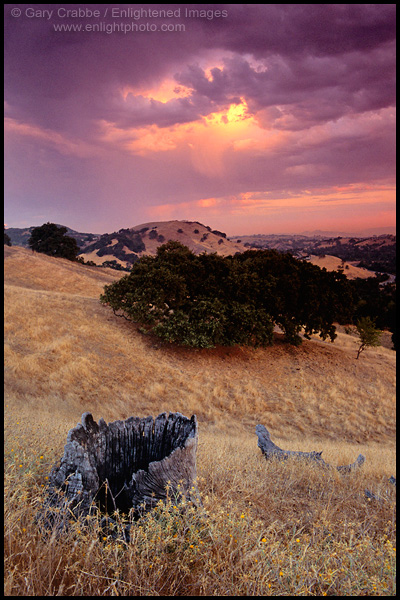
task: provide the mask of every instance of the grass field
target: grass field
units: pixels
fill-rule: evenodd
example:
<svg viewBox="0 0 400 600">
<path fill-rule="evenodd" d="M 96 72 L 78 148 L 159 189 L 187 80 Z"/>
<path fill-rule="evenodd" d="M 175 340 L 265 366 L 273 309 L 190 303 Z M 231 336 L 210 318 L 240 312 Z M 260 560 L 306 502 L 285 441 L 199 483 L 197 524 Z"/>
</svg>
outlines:
<svg viewBox="0 0 400 600">
<path fill-rule="evenodd" d="M 357 339 L 340 331 L 333 345 L 316 337 L 298 347 L 286 346 L 277 332 L 274 346 L 266 349 L 218 348 L 211 350 L 189 350 L 163 344 L 156 339 L 139 333 L 136 326 L 118 318 L 97 300 L 104 286 L 122 275 L 109 269 L 98 269 L 40 255 L 21 248 L 5 246 L 5 593 L 10 596 L 43 595 L 393 595 L 395 591 L 395 488 L 386 482 L 395 473 L 395 352 L 388 347 L 369 348 L 356 361 Z M 188 507 L 183 513 L 170 502 L 134 525 L 130 546 L 99 537 L 96 525 L 85 527 L 78 523 L 62 538 L 42 539 L 33 519 L 40 504 L 51 465 L 61 457 L 68 430 L 78 423 L 84 410 L 106 421 L 178 411 L 189 417 L 195 412 L 199 420 L 198 485 L 205 508 Z M 352 463 L 360 452 L 367 457 L 362 469 L 345 477 L 304 464 L 266 462 L 257 446 L 256 423 L 266 424 L 275 443 L 288 450 L 323 450 L 323 458 L 332 465 Z M 381 497 L 382 501 L 366 500 L 365 487 Z"/>
</svg>

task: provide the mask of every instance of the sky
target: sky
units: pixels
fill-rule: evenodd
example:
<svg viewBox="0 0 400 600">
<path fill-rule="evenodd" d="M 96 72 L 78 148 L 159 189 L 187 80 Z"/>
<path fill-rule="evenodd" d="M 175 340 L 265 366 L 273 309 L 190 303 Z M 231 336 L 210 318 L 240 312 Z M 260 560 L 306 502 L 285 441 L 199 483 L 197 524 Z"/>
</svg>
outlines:
<svg viewBox="0 0 400 600">
<path fill-rule="evenodd" d="M 197 221 L 231 235 L 290 233 L 318 230 L 376 231 L 395 226 L 395 4 L 124 4 L 120 5 L 86 4 L 5 4 L 5 222 L 8 227 L 38 226 L 49 220 L 82 232 L 106 233 L 152 221 L 181 220 Z"/>
</svg>

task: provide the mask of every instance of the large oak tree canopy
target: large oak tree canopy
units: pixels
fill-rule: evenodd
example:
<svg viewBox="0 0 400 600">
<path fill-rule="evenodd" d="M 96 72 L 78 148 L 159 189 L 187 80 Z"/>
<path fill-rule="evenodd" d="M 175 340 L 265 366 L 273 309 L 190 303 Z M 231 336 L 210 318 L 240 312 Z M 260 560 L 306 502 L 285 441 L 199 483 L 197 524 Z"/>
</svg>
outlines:
<svg viewBox="0 0 400 600">
<path fill-rule="evenodd" d="M 281 326 L 289 343 L 296 344 L 302 342 L 299 333 L 303 327 L 306 337 L 318 332 L 323 339 L 329 337 L 333 341 L 336 336 L 333 322 L 351 319 L 352 295 L 345 275 L 337 272 L 329 272 L 311 264 L 273 250 L 251 250 L 244 253 L 226 257 L 205 253 L 197 256 L 179 242 L 171 241 L 159 247 L 155 257 L 146 256 L 134 264 L 130 273 L 111 285 L 106 286 L 100 300 L 111 307 L 114 312 L 142 325 L 167 341 L 199 348 L 239 345 L 264 346 L 272 343 L 274 324 Z"/>
</svg>

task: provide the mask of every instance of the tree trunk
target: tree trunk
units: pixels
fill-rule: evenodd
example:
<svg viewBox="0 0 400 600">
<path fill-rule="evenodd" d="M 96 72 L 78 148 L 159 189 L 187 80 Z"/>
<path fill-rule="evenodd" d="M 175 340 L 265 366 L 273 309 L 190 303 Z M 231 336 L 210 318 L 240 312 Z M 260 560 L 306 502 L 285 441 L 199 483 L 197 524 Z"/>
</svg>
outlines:
<svg viewBox="0 0 400 600">
<path fill-rule="evenodd" d="M 267 460 L 274 458 L 281 460 L 285 460 L 289 457 L 293 457 L 298 458 L 315 461 L 321 466 L 328 468 L 333 468 L 321 458 L 322 451 L 318 452 L 314 451 L 310 452 L 292 451 L 280 449 L 277 445 L 272 442 L 269 432 L 264 425 L 258 424 L 256 427 L 256 433 L 258 437 L 258 445 Z M 346 473 L 351 471 L 362 465 L 365 461 L 365 458 L 361 453 L 353 464 L 335 467 L 340 473 Z"/>
<path fill-rule="evenodd" d="M 190 497 L 196 476 L 197 420 L 195 414 L 189 419 L 179 413 L 163 413 L 154 419 L 150 416 L 146 418 L 131 417 L 124 421 L 117 421 L 107 424 L 102 418 L 97 425 L 90 412 L 82 415 L 81 423 L 69 431 L 60 465 L 53 468 L 49 476 L 48 497 L 45 507 L 47 521 L 63 526 L 69 514 L 84 516 L 99 509 L 103 512 L 113 512 L 117 509 L 127 513 L 132 508 L 138 516 L 154 507 L 159 500 L 166 500 L 167 494 L 178 495 L 180 491 Z"/>
<path fill-rule="evenodd" d="M 361 353 L 362 352 L 365 350 L 365 344 L 363 343 L 358 349 L 356 359 L 358 360 Z"/>
</svg>

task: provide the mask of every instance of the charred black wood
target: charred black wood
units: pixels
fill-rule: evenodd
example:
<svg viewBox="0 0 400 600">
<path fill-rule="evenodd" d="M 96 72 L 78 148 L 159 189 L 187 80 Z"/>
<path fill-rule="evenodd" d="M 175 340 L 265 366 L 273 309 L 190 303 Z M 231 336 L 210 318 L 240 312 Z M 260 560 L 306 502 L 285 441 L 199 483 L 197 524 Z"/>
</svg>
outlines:
<svg viewBox="0 0 400 600">
<path fill-rule="evenodd" d="M 124 421 L 116 421 L 108 424 L 102 419 L 96 424 L 90 412 L 82 414 L 81 423 L 69 431 L 60 464 L 54 467 L 50 473 L 46 499 L 40 519 L 47 525 L 63 528 L 69 519 L 90 515 L 99 510 L 103 513 L 112 513 L 116 511 L 127 513 L 133 509 L 134 515 L 139 516 L 152 509 L 160 500 L 165 501 L 168 495 L 175 496 L 182 494 L 190 498 L 197 490 L 195 485 L 196 471 L 196 455 L 198 435 L 197 420 L 195 414 L 189 419 L 179 413 L 163 413 L 154 419 L 150 416 L 145 418 L 131 417 Z"/>
</svg>

